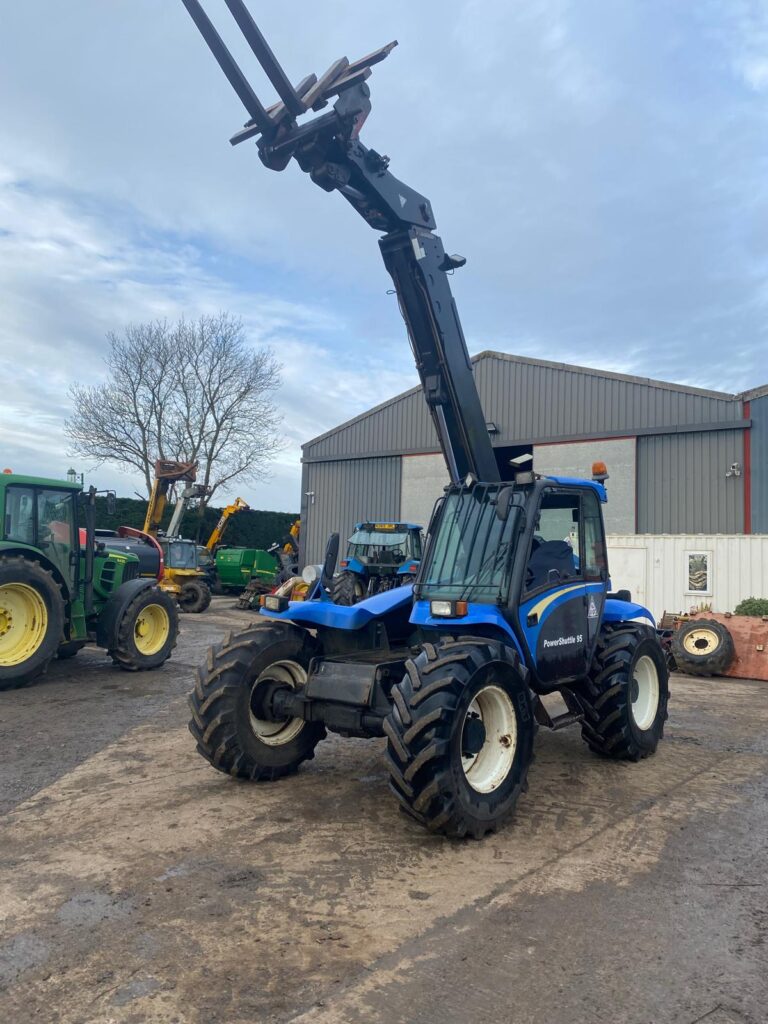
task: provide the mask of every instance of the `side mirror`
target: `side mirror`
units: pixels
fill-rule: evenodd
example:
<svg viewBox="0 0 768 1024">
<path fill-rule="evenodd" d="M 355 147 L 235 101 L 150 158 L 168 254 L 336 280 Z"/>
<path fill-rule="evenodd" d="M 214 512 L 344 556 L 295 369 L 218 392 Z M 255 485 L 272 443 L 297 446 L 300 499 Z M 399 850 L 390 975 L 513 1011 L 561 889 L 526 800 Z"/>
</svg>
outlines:
<svg viewBox="0 0 768 1024">
<path fill-rule="evenodd" d="M 110 517 L 116 515 L 116 495 L 114 491 L 108 491 L 106 495 L 106 507 L 107 513 Z"/>
<path fill-rule="evenodd" d="M 508 517 L 514 494 L 514 488 L 511 486 L 506 486 L 500 490 L 496 501 L 495 512 L 497 517 L 504 523 Z"/>
</svg>

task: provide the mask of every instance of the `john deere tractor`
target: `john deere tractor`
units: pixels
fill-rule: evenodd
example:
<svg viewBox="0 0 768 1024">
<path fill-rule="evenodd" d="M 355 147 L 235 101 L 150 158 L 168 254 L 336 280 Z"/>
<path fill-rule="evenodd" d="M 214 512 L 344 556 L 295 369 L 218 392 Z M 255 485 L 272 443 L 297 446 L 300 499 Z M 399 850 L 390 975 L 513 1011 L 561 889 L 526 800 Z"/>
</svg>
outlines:
<svg viewBox="0 0 768 1024">
<path fill-rule="evenodd" d="M 44 673 L 53 657 L 70 658 L 89 642 L 104 648 L 118 666 L 130 672 L 157 668 L 169 658 L 176 643 L 179 617 L 174 600 L 158 588 L 156 580 L 139 577 L 139 559 L 134 555 L 107 550 L 97 541 L 94 528 L 95 488 L 83 494 L 79 485 L 55 480 L 4 473 L 0 477 L 0 510 L 2 529 L 0 544 L 0 691 L 22 686 Z M 78 527 L 81 512 L 86 527 Z M 108 505 L 113 506 L 114 494 L 109 494 Z"/>
<path fill-rule="evenodd" d="M 191 699 L 191 728 L 199 753 L 219 771 L 247 780 L 274 780 L 299 768 L 330 729 L 346 736 L 386 737 L 390 789 L 405 812 L 432 832 L 479 838 L 508 821 L 526 787 L 537 725 L 557 729 L 578 723 L 587 746 L 602 757 L 637 761 L 655 752 L 667 718 L 668 680 L 665 659 L 650 612 L 621 591 L 611 593 L 602 513 L 607 470 L 596 463 L 592 480 L 539 476 L 533 466 L 505 460 L 492 446 L 450 285 L 450 275 L 466 261 L 443 250 L 430 201 L 389 172 L 389 158 L 362 144 L 359 133 L 371 109 L 368 77 L 393 48 L 392 43 L 354 62 L 341 57 L 322 75 L 311 74 L 293 86 L 241 0 L 226 3 L 281 99 L 268 107 L 261 103 L 197 0 L 182 0 L 248 111 L 249 121 L 230 141 L 254 140 L 266 168 L 282 172 L 292 160 L 326 193 L 338 193 L 379 235 L 379 246 L 404 318 L 426 402 L 452 481 L 432 514 L 426 551 L 413 586 L 397 587 L 346 608 L 326 601 L 293 602 L 279 594 L 265 596 L 260 621 L 214 647 L 199 670 Z"/>
</svg>

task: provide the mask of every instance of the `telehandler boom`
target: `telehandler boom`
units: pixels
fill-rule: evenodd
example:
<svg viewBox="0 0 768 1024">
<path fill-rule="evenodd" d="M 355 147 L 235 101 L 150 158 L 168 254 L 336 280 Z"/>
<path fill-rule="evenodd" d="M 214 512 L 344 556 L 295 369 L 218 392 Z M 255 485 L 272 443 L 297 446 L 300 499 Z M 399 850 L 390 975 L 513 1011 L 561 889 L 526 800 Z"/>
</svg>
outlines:
<svg viewBox="0 0 768 1024">
<path fill-rule="evenodd" d="M 383 260 L 393 280 L 424 393 L 452 481 L 431 517 L 428 545 L 415 582 L 346 607 L 322 601 L 292 602 L 278 595 L 266 596 L 262 621 L 214 647 L 196 675 L 190 727 L 199 751 L 217 770 L 249 780 L 274 779 L 296 770 L 330 729 L 351 736 L 386 736 L 391 789 L 404 811 L 433 832 L 480 838 L 509 819 L 526 784 L 537 723 L 556 729 L 578 722 L 587 745 L 600 755 L 636 761 L 656 751 L 667 715 L 668 684 L 665 660 L 650 612 L 621 592 L 611 594 L 602 513 L 607 469 L 596 463 L 592 480 L 537 476 L 530 467 L 499 467 L 486 425 L 447 274 L 466 262 L 444 252 L 429 200 L 390 173 L 388 158 L 363 145 L 358 135 L 372 107 L 367 78 L 396 45 L 391 43 L 355 62 L 340 57 L 322 76 L 309 75 L 293 87 L 241 0 L 224 0 L 280 99 L 263 106 L 197 0 L 182 0 L 251 118 L 230 142 L 254 139 L 264 166 L 280 172 L 293 160 L 325 192 L 338 192 L 377 233 Z M 544 698 L 559 693 L 567 710 L 554 714 Z"/>
</svg>

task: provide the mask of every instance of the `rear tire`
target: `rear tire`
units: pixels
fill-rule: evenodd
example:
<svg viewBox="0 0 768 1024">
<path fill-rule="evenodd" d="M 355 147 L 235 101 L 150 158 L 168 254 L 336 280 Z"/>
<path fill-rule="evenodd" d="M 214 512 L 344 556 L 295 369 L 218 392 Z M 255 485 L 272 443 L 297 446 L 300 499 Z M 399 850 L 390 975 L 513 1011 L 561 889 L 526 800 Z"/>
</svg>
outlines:
<svg viewBox="0 0 768 1024">
<path fill-rule="evenodd" d="M 588 681 L 576 692 L 585 714 L 582 724 L 582 736 L 592 751 L 607 757 L 637 761 L 654 753 L 663 735 L 664 723 L 668 717 L 668 673 L 664 652 L 654 631 L 648 627 L 633 623 L 603 625 L 599 637 Z"/>
<path fill-rule="evenodd" d="M 695 676 L 710 676 L 723 674 L 730 666 L 735 656 L 735 649 L 733 639 L 727 627 L 716 620 L 706 619 L 692 619 L 682 623 L 672 636 L 671 649 L 678 671 Z"/>
<path fill-rule="evenodd" d="M 114 662 L 127 671 L 144 671 L 158 668 L 170 657 L 177 640 L 179 620 L 176 602 L 171 595 L 157 587 L 152 586 L 140 591 L 129 603 L 117 624 L 115 645 L 107 651 Z"/>
<path fill-rule="evenodd" d="M 366 591 L 362 581 L 356 573 L 348 572 L 343 572 L 332 579 L 330 589 L 331 600 L 334 604 L 350 606 L 360 602 L 366 595 Z"/>
<path fill-rule="evenodd" d="M 315 652 L 315 645 L 310 633 L 292 625 L 280 623 L 258 623 L 228 637 L 224 642 L 209 649 L 206 663 L 198 668 L 195 687 L 188 699 L 192 715 L 189 727 L 200 754 L 218 771 L 250 781 L 273 780 L 295 772 L 303 761 L 313 758 L 316 744 L 327 735 L 324 726 L 294 718 L 278 721 L 259 718 L 260 703 L 268 699 L 268 687 L 281 686 L 296 688 L 305 682 L 310 659 Z"/>
<path fill-rule="evenodd" d="M 0 691 L 23 687 L 45 673 L 58 648 L 64 630 L 65 608 L 60 588 L 52 574 L 37 561 L 17 556 L 0 557 Z"/>
<path fill-rule="evenodd" d="M 514 649 L 497 641 L 461 638 L 424 644 L 421 654 L 406 663 L 406 675 L 392 690 L 393 705 L 383 727 L 388 739 L 387 753 L 391 789 L 405 811 L 431 831 L 455 838 L 470 836 L 479 839 L 502 826 L 512 816 L 521 793 L 526 790 L 536 728 L 526 670 Z"/>
<path fill-rule="evenodd" d="M 209 607 L 212 597 L 210 588 L 204 580 L 192 578 L 181 584 L 181 591 L 178 598 L 179 606 L 182 612 L 199 614 L 203 612 Z"/>
</svg>

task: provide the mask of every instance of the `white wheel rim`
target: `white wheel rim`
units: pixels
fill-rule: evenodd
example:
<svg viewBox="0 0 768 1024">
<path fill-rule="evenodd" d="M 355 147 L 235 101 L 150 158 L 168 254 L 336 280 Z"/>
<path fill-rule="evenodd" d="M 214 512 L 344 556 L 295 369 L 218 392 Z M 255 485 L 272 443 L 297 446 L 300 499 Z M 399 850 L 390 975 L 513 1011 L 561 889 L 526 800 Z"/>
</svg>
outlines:
<svg viewBox="0 0 768 1024">
<path fill-rule="evenodd" d="M 478 793 L 489 793 L 498 788 L 508 777 L 514 761 L 518 738 L 516 714 L 512 701 L 506 691 L 495 685 L 489 685 L 478 691 L 467 710 L 462 728 L 462 734 L 466 722 L 473 717 L 479 717 L 485 730 L 485 739 L 479 753 L 465 756 L 462 752 L 462 766 L 467 782 Z"/>
<path fill-rule="evenodd" d="M 249 708 L 249 718 L 252 731 L 259 740 L 269 746 L 279 746 L 290 742 L 300 733 L 306 723 L 300 718 L 294 718 L 277 721 L 258 719 Z M 260 682 L 267 679 L 294 689 L 306 683 L 307 674 L 302 665 L 292 661 L 279 661 L 270 665 L 256 679 L 251 689 L 251 702 L 254 693 Z"/>
<path fill-rule="evenodd" d="M 716 632 L 707 628 L 695 628 L 686 633 L 682 641 L 684 649 L 688 654 L 696 656 L 705 657 L 717 649 L 720 643 L 720 638 Z"/>
<path fill-rule="evenodd" d="M 657 713 L 659 702 L 659 680 L 657 667 L 653 659 L 647 655 L 643 655 L 638 660 L 634 668 L 632 689 L 631 712 L 636 725 L 641 730 L 646 730 L 652 725 Z"/>
</svg>

